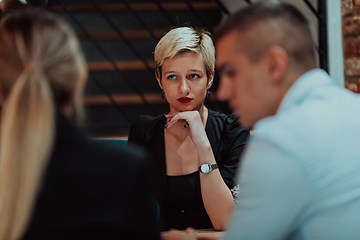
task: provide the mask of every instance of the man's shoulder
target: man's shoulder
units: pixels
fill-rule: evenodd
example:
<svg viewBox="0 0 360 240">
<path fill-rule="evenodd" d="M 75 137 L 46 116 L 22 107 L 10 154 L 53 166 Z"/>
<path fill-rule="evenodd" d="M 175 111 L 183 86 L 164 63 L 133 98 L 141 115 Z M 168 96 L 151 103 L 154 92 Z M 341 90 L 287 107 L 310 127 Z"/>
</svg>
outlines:
<svg viewBox="0 0 360 240">
<path fill-rule="evenodd" d="M 305 148 L 310 151 L 324 151 L 334 145 L 335 149 L 336 142 L 347 141 L 346 139 L 353 138 L 360 133 L 360 125 L 357 123 L 360 118 L 360 112 L 356 110 L 360 104 L 360 98 L 339 88 L 334 88 L 327 92 L 322 91 L 314 92 L 300 102 L 293 105 L 285 111 L 279 111 L 276 115 L 263 119 L 256 124 L 254 129 L 252 138 L 256 138 L 269 141 L 283 148 L 291 149 L 292 152 L 300 151 Z"/>
<path fill-rule="evenodd" d="M 293 153 L 302 148 L 310 141 L 315 141 L 313 136 L 319 132 L 317 125 L 321 124 L 321 120 L 315 118 L 311 112 L 306 110 L 306 106 L 296 106 L 284 112 L 282 112 L 270 117 L 265 118 L 259 121 L 255 126 L 253 130 L 252 139 L 258 139 L 263 140 L 269 142 L 286 151 L 289 151 Z"/>
</svg>

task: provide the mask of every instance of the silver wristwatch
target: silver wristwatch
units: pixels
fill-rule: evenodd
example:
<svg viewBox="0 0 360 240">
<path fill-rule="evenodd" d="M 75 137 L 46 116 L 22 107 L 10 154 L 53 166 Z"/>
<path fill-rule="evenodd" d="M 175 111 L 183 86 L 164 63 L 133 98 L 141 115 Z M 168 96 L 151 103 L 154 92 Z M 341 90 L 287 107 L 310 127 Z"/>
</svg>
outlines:
<svg viewBox="0 0 360 240">
<path fill-rule="evenodd" d="M 218 165 L 216 164 L 203 164 L 199 167 L 199 171 L 204 174 L 210 173 L 213 170 L 218 168 Z"/>
</svg>

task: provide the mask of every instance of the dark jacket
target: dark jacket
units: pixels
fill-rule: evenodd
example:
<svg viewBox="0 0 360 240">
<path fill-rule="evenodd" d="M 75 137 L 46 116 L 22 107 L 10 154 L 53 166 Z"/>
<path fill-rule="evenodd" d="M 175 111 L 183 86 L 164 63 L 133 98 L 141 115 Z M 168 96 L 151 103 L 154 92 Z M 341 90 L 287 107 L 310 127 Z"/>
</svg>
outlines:
<svg viewBox="0 0 360 240">
<path fill-rule="evenodd" d="M 86 138 L 74 123 L 60 114 L 57 119 L 56 138 L 52 155 L 47 168 L 27 231 L 22 240 L 38 240 L 105 239 L 109 240 L 116 239 L 160 239 L 157 223 L 157 207 L 155 198 L 151 195 L 149 180 L 148 161 L 141 150 L 130 148 L 112 147 Z"/>
<path fill-rule="evenodd" d="M 205 209 L 181 209 L 176 203 L 169 191 L 167 183 L 164 135 L 164 126 L 166 122 L 166 118 L 162 115 L 156 117 L 140 116 L 136 123 L 134 123 L 130 131 L 129 138 L 129 143 L 136 144 L 145 147 L 152 157 L 152 171 L 155 184 L 155 189 L 156 195 L 160 208 L 160 226 L 161 230 L 167 230 L 171 228 L 183 229 L 187 227 L 191 227 L 199 229 L 204 228 L 213 228 Z M 221 174 L 227 186 L 231 189 L 236 185 L 235 176 L 241 154 L 245 144 L 249 136 L 249 131 L 239 126 L 237 119 L 234 115 L 227 115 L 210 110 L 209 112 L 205 130 L 210 143 Z"/>
</svg>

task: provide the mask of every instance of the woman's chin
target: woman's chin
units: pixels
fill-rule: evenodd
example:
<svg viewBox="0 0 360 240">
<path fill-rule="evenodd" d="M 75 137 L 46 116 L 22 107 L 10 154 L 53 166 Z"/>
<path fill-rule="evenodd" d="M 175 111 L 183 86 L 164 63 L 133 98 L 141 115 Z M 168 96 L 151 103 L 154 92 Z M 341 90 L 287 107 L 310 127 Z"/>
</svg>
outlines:
<svg viewBox="0 0 360 240">
<path fill-rule="evenodd" d="M 185 105 L 185 104 L 180 105 L 176 104 L 178 105 L 173 107 L 170 109 L 174 109 L 174 111 L 181 112 L 189 111 L 193 111 L 197 110 L 198 111 L 202 108 L 203 104 L 199 105 L 201 106 L 196 106 L 193 104 L 189 104 Z"/>
<path fill-rule="evenodd" d="M 187 107 L 185 108 L 181 108 L 177 110 L 180 112 L 192 111 L 197 110 L 195 108 L 191 107 Z"/>
</svg>

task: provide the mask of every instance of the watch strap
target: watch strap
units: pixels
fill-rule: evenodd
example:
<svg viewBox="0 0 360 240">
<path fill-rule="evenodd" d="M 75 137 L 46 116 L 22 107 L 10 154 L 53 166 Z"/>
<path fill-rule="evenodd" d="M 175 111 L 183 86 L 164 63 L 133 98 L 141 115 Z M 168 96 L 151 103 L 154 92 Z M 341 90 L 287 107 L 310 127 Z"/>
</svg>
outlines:
<svg viewBox="0 0 360 240">
<path fill-rule="evenodd" d="M 211 169 L 210 171 L 214 170 L 218 168 L 218 164 L 216 163 L 214 164 L 212 164 L 210 165 Z"/>
</svg>

